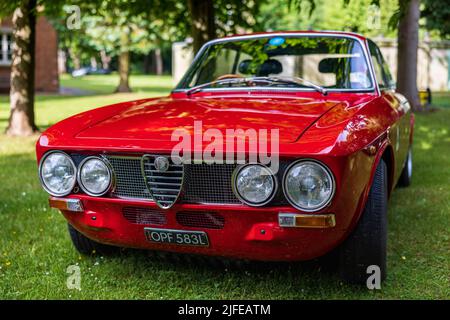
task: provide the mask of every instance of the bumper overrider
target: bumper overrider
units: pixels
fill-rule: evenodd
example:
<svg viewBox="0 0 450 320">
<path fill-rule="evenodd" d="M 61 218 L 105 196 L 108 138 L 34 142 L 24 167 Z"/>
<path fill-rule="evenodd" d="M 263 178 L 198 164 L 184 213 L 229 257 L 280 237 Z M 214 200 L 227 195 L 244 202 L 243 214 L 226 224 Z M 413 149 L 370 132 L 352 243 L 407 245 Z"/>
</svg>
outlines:
<svg viewBox="0 0 450 320">
<path fill-rule="evenodd" d="M 68 192 L 54 193 L 43 183 L 44 187 L 50 194 L 49 203 L 51 207 L 59 209 L 70 224 L 87 237 L 98 242 L 117 246 L 211 255 L 254 260 L 308 260 L 325 254 L 338 245 L 351 230 L 361 211 L 366 181 L 361 180 L 361 174 L 352 174 L 352 170 L 370 170 L 371 162 L 364 154 L 358 153 L 344 159 L 328 157 L 286 159 L 281 161 L 279 172 L 273 177 L 276 188 L 265 203 L 252 205 L 241 198 L 235 186 L 236 175 L 246 165 L 224 164 L 187 164 L 175 165 L 171 160 L 167 165 L 165 156 L 144 154 L 134 155 L 95 155 L 70 152 L 65 154 L 71 159 L 66 161 L 77 172 L 75 181 Z M 332 179 L 333 187 L 332 198 L 315 211 L 302 210 L 286 196 L 286 173 L 299 161 L 314 162 L 324 167 Z M 89 188 L 89 179 L 83 180 L 83 163 L 97 170 L 106 170 L 95 161 L 104 162 L 110 177 L 110 183 L 105 183 L 106 191 L 93 192 Z M 43 181 L 43 161 L 53 150 L 44 154 L 40 162 L 39 173 Z M 354 157 L 358 157 L 367 165 L 359 168 L 354 167 Z M 189 243 L 175 241 L 187 237 Z M 190 233 L 196 234 L 194 238 L 184 235 Z"/>
</svg>

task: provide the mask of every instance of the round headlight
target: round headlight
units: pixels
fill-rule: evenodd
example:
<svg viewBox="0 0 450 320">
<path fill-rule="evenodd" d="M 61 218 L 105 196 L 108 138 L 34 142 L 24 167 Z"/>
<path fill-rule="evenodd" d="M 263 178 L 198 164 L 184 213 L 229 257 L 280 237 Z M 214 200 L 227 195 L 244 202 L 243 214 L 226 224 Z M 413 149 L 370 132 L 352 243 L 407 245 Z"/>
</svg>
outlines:
<svg viewBox="0 0 450 320">
<path fill-rule="evenodd" d="M 234 190 L 237 197 L 243 202 L 252 206 L 261 206 L 267 204 L 275 195 L 277 184 L 275 177 L 267 167 L 257 164 L 249 164 L 238 169 L 239 171 L 235 174 L 234 183 Z"/>
<path fill-rule="evenodd" d="M 334 180 L 328 168 L 318 162 L 301 160 L 300 161 L 293 163 L 287 170 L 284 176 L 283 183 L 283 187 L 285 195 L 288 200 L 294 207 L 307 212 L 317 211 L 325 207 L 332 199 L 334 192 Z"/>
<path fill-rule="evenodd" d="M 111 171 L 106 163 L 102 159 L 95 157 L 87 157 L 80 163 L 78 175 L 78 181 L 80 186 L 83 191 L 89 195 L 94 196 L 100 196 L 106 193 L 110 189 L 112 182 L 112 176 Z"/>
<path fill-rule="evenodd" d="M 44 189 L 53 196 L 64 196 L 69 194 L 75 186 L 76 180 L 76 167 L 70 156 L 62 152 L 53 151 L 46 154 L 41 161 L 39 168 L 39 175 Z"/>
</svg>

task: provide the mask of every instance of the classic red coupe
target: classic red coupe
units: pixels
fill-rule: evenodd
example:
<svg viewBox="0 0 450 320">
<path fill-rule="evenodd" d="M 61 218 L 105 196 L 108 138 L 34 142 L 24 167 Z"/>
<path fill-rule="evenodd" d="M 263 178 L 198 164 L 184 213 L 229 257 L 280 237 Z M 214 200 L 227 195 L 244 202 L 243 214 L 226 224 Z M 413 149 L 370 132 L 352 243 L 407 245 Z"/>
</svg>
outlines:
<svg viewBox="0 0 450 320">
<path fill-rule="evenodd" d="M 50 195 L 49 206 L 60 209 L 67 221 L 73 245 L 82 253 L 109 252 L 118 247 L 130 247 L 254 260 L 277 261 L 309 260 L 333 252 L 339 252 L 339 271 L 345 280 L 365 283 L 369 266 L 378 266 L 384 280 L 386 272 L 387 207 L 389 196 L 396 185 L 410 185 L 412 170 L 412 144 L 414 117 L 407 100 L 396 92 L 391 75 L 379 49 L 372 41 L 352 32 L 303 32 L 276 32 L 227 37 L 205 43 L 182 79 L 169 96 L 121 103 L 99 108 L 73 116 L 54 125 L 43 133 L 37 143 L 37 158 L 42 186 Z"/>
</svg>

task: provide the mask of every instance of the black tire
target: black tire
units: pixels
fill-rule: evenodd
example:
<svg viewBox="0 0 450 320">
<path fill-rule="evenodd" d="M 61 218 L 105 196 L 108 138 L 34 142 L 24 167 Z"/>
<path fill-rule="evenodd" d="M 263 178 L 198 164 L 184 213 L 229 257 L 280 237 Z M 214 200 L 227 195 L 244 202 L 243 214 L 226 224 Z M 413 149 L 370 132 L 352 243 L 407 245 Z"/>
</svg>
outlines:
<svg viewBox="0 0 450 320">
<path fill-rule="evenodd" d="M 387 234 L 387 206 L 388 196 L 387 167 L 385 162 L 382 159 L 377 166 L 374 178 L 365 207 L 356 228 L 340 248 L 339 271 L 341 278 L 351 283 L 366 284 L 367 279 L 371 274 L 367 274 L 367 267 L 373 265 L 379 266 L 380 270 L 381 281 L 386 278 L 386 256 Z"/>
<path fill-rule="evenodd" d="M 412 148 L 410 147 L 408 151 L 407 158 L 403 169 L 400 177 L 397 183 L 398 188 L 399 187 L 407 187 L 411 184 L 412 172 L 412 159 L 413 161 L 412 154 Z"/>
<path fill-rule="evenodd" d="M 73 244 L 77 251 L 85 255 L 99 254 L 102 255 L 109 255 L 118 252 L 118 247 L 102 244 L 94 241 L 88 238 L 82 234 L 69 224 L 68 225 L 68 230 Z"/>
</svg>

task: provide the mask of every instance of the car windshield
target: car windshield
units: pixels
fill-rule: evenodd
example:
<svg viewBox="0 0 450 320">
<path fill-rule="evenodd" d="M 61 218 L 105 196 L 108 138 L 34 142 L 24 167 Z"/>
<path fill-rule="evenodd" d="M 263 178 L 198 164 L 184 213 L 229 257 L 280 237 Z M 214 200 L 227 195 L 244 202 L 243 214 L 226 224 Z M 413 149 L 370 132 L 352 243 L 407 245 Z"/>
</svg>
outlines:
<svg viewBox="0 0 450 320">
<path fill-rule="evenodd" d="M 181 90 L 202 90 L 214 88 L 237 88 L 260 87 L 303 88 L 327 90 L 371 90 L 373 86 L 367 61 L 363 50 L 359 41 L 349 37 L 325 36 L 274 35 L 263 37 L 250 37 L 239 40 L 226 40 L 212 43 L 203 50 L 180 82 L 176 89 Z"/>
</svg>

